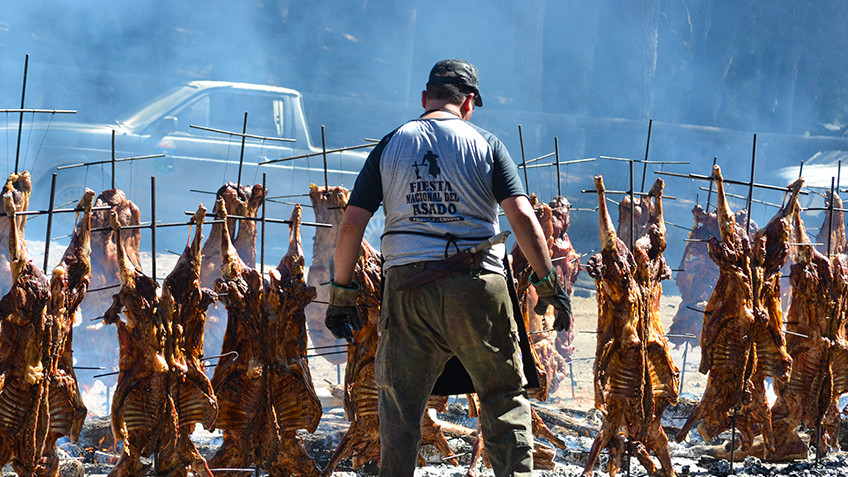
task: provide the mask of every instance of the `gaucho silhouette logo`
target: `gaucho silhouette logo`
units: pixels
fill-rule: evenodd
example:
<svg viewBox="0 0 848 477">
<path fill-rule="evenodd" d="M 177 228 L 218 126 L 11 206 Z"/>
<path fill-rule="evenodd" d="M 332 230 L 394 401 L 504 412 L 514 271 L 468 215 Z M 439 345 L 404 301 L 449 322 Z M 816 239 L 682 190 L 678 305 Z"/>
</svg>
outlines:
<svg viewBox="0 0 848 477">
<path fill-rule="evenodd" d="M 441 170 L 437 160 L 438 155 L 434 154 L 432 150 L 428 150 L 426 154 L 422 157 L 421 163 L 413 163 L 417 181 L 421 179 L 419 168 L 426 166 L 428 174 L 435 179 L 441 172 Z"/>
<path fill-rule="evenodd" d="M 441 174 L 441 169 L 437 160 L 438 156 L 432 150 L 428 150 L 419 163 L 413 162 L 413 166 L 416 176 L 415 180 L 409 183 L 409 188 L 406 197 L 406 203 L 411 205 L 413 216 L 408 219 L 415 222 L 451 222 L 464 220 L 462 216 L 457 216 L 459 199 L 458 194 L 454 191 L 450 181 L 438 178 Z M 422 178 L 422 174 L 420 169 L 425 167 L 431 178 Z"/>
</svg>

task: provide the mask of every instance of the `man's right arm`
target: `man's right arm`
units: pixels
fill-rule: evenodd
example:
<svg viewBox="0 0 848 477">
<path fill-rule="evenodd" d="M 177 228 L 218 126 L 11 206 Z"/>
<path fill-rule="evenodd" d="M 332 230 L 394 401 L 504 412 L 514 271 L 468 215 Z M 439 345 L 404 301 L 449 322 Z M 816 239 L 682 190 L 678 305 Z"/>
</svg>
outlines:
<svg viewBox="0 0 848 477">
<path fill-rule="evenodd" d="M 572 316 L 570 298 L 563 289 L 559 280 L 559 276 L 553 267 L 546 239 L 531 204 L 526 196 L 522 195 L 508 197 L 501 201 L 501 205 L 513 231 L 520 248 L 534 272 L 529 277 L 537 293 L 538 301 L 533 311 L 540 315 L 545 314 L 548 306 L 553 306 L 557 312 L 553 327 L 557 332 L 571 327 Z"/>
<path fill-rule="evenodd" d="M 330 301 L 325 314 L 325 325 L 337 339 L 346 339 L 349 343 L 353 342 L 354 332 L 362 329 L 363 325 L 356 305 L 359 285 L 352 280 L 355 266 L 360 254 L 362 237 L 372 214 L 367 210 L 356 206 L 348 205 L 339 228 L 334 258 L 334 274 L 331 284 Z"/>
<path fill-rule="evenodd" d="M 552 270 L 552 264 L 546 239 L 530 202 L 525 195 L 515 195 L 502 200 L 500 204 L 509 222 L 519 246 L 537 276 L 544 277 Z"/>
<path fill-rule="evenodd" d="M 347 286 L 351 284 L 355 266 L 360 254 L 361 243 L 365 230 L 372 215 L 368 210 L 348 204 L 341 223 L 339 227 L 334 258 L 334 271 L 333 280 L 337 285 Z"/>
</svg>

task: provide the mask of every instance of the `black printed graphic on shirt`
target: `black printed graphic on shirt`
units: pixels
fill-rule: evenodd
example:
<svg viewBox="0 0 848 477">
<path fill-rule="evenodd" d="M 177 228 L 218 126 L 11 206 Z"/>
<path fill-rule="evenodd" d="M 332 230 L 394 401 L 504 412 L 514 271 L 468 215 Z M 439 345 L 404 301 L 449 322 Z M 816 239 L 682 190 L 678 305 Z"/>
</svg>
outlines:
<svg viewBox="0 0 848 477">
<path fill-rule="evenodd" d="M 412 166 L 416 176 L 415 180 L 410 182 L 406 201 L 413 207 L 413 216 L 408 219 L 414 222 L 451 222 L 464 220 L 464 218 L 455 216 L 459 199 L 450 182 L 446 180 L 437 180 L 441 174 L 441 168 L 438 162 L 438 156 L 432 150 L 428 150 L 419 163 L 413 162 Z M 421 173 L 425 166 L 427 173 L 433 180 L 424 180 Z"/>
</svg>

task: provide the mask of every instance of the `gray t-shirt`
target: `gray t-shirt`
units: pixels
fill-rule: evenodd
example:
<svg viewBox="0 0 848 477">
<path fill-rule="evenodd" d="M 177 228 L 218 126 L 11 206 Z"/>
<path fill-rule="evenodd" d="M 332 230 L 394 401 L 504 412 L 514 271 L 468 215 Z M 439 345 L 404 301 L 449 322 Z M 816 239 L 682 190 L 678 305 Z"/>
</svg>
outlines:
<svg viewBox="0 0 848 477">
<path fill-rule="evenodd" d="M 382 201 L 386 218 L 381 247 L 385 268 L 428 260 L 439 260 L 458 251 L 467 249 L 499 232 L 498 217 L 498 204 L 508 197 L 525 194 L 514 163 L 500 140 L 490 133 L 459 118 L 440 118 L 409 121 L 382 139 L 369 156 L 355 183 L 349 203 L 375 213 Z M 481 266 L 487 270 L 503 273 L 504 244 L 488 249 Z"/>
</svg>

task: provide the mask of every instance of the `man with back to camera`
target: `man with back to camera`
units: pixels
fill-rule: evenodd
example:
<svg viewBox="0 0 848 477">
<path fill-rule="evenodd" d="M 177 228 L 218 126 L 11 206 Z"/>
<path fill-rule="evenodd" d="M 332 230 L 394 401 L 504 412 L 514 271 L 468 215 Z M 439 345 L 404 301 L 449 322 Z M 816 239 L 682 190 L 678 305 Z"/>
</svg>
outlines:
<svg viewBox="0 0 848 477">
<path fill-rule="evenodd" d="M 376 365 L 381 437 L 380 476 L 413 476 L 421 440 L 421 423 L 432 388 L 450 358 L 456 355 L 470 375 L 480 402 L 481 428 L 490 460 L 497 476 L 531 476 L 533 440 L 529 403 L 524 388 L 526 381 L 519 352 L 517 327 L 505 278 L 504 262 L 505 246 L 501 243 L 479 251 L 469 262 L 449 261 L 445 258 L 469 249 L 498 233 L 498 204 L 503 209 L 519 245 L 534 271 L 530 278 L 540 298 L 535 312 L 542 313 L 552 304 L 558 313 L 553 327 L 559 331 L 571 324 L 570 302 L 554 271 L 544 236 L 508 151 L 496 136 L 468 122 L 475 107 L 482 107 L 476 67 L 461 59 L 439 61 L 431 70 L 421 101 L 425 112 L 384 137 L 371 153 L 357 179 L 338 232 L 330 302 L 324 322 L 336 337 L 351 340 L 362 325 L 355 306 L 359 287 L 352 278 L 365 228 L 382 201 L 386 217 L 382 243 L 384 283 Z M 432 269 L 443 273 L 440 278 L 419 279 Z"/>
</svg>

